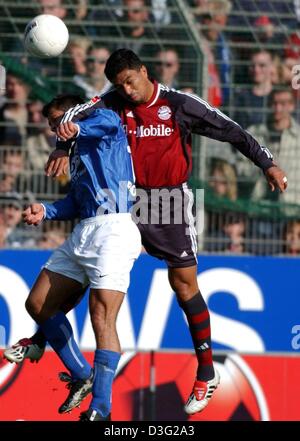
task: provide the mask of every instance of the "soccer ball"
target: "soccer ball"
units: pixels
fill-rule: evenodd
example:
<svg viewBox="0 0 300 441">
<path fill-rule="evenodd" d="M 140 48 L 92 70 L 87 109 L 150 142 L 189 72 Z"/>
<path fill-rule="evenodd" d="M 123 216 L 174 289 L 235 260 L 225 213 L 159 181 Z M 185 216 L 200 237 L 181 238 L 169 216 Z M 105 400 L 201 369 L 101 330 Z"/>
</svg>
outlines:
<svg viewBox="0 0 300 441">
<path fill-rule="evenodd" d="M 24 34 L 24 45 L 26 50 L 32 55 L 42 58 L 48 58 L 60 55 L 67 46 L 69 38 L 69 33 L 67 28 L 63 21 L 54 15 L 43 14 L 35 17 L 26 26 Z"/>
</svg>

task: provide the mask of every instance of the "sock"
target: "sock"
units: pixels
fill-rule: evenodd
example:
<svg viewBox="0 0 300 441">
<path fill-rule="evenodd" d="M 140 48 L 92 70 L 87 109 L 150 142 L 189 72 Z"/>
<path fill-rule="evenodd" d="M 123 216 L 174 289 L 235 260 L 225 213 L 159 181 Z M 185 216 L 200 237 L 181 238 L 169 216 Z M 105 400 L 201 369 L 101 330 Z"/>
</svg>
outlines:
<svg viewBox="0 0 300 441">
<path fill-rule="evenodd" d="M 106 350 L 100 349 L 95 350 L 94 367 L 93 397 L 90 407 L 94 410 L 98 411 L 102 417 L 106 417 L 111 411 L 111 405 L 112 385 L 114 377 L 120 358 L 121 354 L 117 352 Z"/>
<path fill-rule="evenodd" d="M 185 302 L 179 301 L 179 304 L 185 313 L 189 324 L 189 327 L 195 350 L 198 361 L 197 380 L 204 381 L 211 380 L 214 376 L 214 371 L 212 357 L 211 342 L 210 318 L 208 309 L 200 291 L 189 300 Z"/>
<path fill-rule="evenodd" d="M 40 327 L 46 338 L 59 357 L 70 372 L 73 380 L 86 379 L 90 377 L 91 373 L 91 367 L 85 359 L 79 349 L 74 339 L 71 325 L 63 312 L 58 312 L 58 313 L 44 322 Z"/>
<path fill-rule="evenodd" d="M 35 334 L 31 337 L 30 338 L 34 344 L 37 344 L 40 348 L 44 348 L 46 346 L 46 342 L 47 342 L 46 338 L 43 333 L 42 329 L 39 326 Z"/>
</svg>

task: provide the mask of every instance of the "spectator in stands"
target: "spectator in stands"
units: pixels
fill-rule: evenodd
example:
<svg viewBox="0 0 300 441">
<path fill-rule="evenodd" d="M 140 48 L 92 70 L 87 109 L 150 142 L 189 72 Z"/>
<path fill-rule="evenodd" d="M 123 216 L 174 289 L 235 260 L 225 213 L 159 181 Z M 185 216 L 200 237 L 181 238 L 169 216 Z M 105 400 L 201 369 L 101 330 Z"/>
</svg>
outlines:
<svg viewBox="0 0 300 441">
<path fill-rule="evenodd" d="M 273 54 L 282 55 L 282 50 L 281 46 L 283 42 L 283 32 L 277 32 L 274 23 L 267 15 L 263 15 L 259 17 L 254 21 L 254 32 L 260 43 L 262 43 L 267 50 Z"/>
<path fill-rule="evenodd" d="M 157 53 L 161 46 L 157 43 L 148 43 L 144 40 L 153 39 L 157 40 L 157 36 L 152 27 L 148 27 L 147 24 L 152 21 L 150 17 L 149 12 L 146 5 L 145 0 L 123 0 L 124 9 L 123 22 L 127 25 L 122 28 L 125 37 L 130 38 L 130 41 L 123 41 L 121 46 L 132 50 L 139 55 L 148 56 L 153 56 Z"/>
<path fill-rule="evenodd" d="M 222 105 L 224 106 L 228 104 L 229 98 L 231 75 L 231 59 L 232 57 L 229 45 L 226 38 L 224 30 L 226 26 L 231 7 L 231 3 L 227 0 L 212 0 L 207 5 L 207 10 L 205 13 L 203 8 L 200 17 L 200 29 L 202 37 L 205 37 L 211 48 L 220 79 L 222 92 Z"/>
<path fill-rule="evenodd" d="M 43 14 L 47 14 L 54 15 L 61 19 L 65 18 L 67 14 L 67 10 L 63 5 L 63 1 L 61 0 L 39 0 L 42 15 Z"/>
<path fill-rule="evenodd" d="M 45 117 L 42 115 L 43 103 L 39 101 L 34 101 L 28 104 L 28 120 L 29 124 L 28 131 L 28 136 L 25 143 L 25 159 L 26 169 L 29 175 L 25 183 L 26 189 L 30 183 L 30 188 L 34 189 L 36 194 L 55 193 L 64 194 L 68 191 L 69 179 L 68 175 L 63 175 L 54 181 L 49 181 L 44 173 L 44 167 L 48 159 L 48 156 L 55 146 L 56 136 L 51 130 Z"/>
<path fill-rule="evenodd" d="M 178 54 L 176 50 L 172 48 L 167 48 L 164 50 L 159 51 L 156 57 L 158 61 L 157 60 L 155 68 L 156 72 L 157 80 L 168 87 L 177 89 L 179 88 L 178 79 L 178 75 L 180 67 L 179 58 Z"/>
<path fill-rule="evenodd" d="M 299 180 L 300 148 L 300 126 L 292 116 L 295 109 L 295 101 L 293 91 L 289 86 L 272 92 L 270 99 L 271 114 L 266 124 L 258 124 L 249 127 L 249 131 L 258 141 L 262 145 L 268 146 L 281 165 L 288 173 L 289 191 L 283 194 L 273 193 L 267 192 L 267 187 L 265 186 L 261 177 L 257 179 L 253 192 L 253 198 L 258 199 L 273 199 L 285 202 L 300 204 L 300 184 Z"/>
<path fill-rule="evenodd" d="M 290 84 L 291 82 L 291 77 L 287 82 L 287 80 L 284 63 L 282 59 L 278 55 L 274 55 L 273 58 L 272 80 L 272 85 L 277 85 Z"/>
<path fill-rule="evenodd" d="M 171 22 L 171 13 L 169 8 L 168 7 L 168 0 L 152 0 L 151 3 L 151 7 L 152 11 L 151 11 L 154 21 L 156 29 L 158 30 L 163 26 L 168 26 Z"/>
<path fill-rule="evenodd" d="M 122 34 L 120 31 L 118 22 L 123 19 L 124 14 L 122 6 L 122 0 L 106 0 L 103 5 L 104 7 L 100 9 L 93 7 L 99 5 L 99 0 L 89 0 L 89 6 L 88 19 L 85 25 L 88 35 L 94 38 L 95 37 L 102 36 L 106 37 L 115 35 L 122 38 Z M 115 45 L 107 41 L 107 45 L 109 44 L 110 51 L 115 49 Z M 101 23 L 105 23 L 105 26 L 95 26 L 94 22 L 95 23 Z M 89 22 L 94 23 L 89 26 Z"/>
<path fill-rule="evenodd" d="M 285 84 L 291 84 L 293 76 L 292 70 L 295 65 L 300 65 L 300 32 L 295 32 L 290 34 L 285 43 L 284 48 L 284 58 L 283 62 L 284 80 Z"/>
<path fill-rule="evenodd" d="M 77 5 L 76 9 L 75 16 L 77 20 L 82 20 L 86 17 L 88 10 L 88 6 L 89 0 L 77 0 Z"/>
<path fill-rule="evenodd" d="M 233 201 L 237 199 L 237 179 L 236 172 L 233 166 L 227 162 L 223 160 L 217 160 L 213 162 L 210 175 L 210 186 L 213 190 L 216 195 L 227 198 Z"/>
<path fill-rule="evenodd" d="M 244 244 L 245 222 L 243 216 L 237 213 L 216 213 L 208 211 L 207 216 L 207 229 L 208 243 L 206 246 L 206 251 L 216 251 L 240 253 L 244 252 Z M 221 198 L 225 198 L 231 201 L 236 201 L 238 192 L 237 183 L 237 176 L 234 167 L 225 160 L 215 159 L 212 163 L 209 181 L 209 184 L 215 195 Z"/>
<path fill-rule="evenodd" d="M 300 222 L 299 220 L 295 220 L 289 222 L 286 229 L 285 240 L 285 246 L 286 244 L 285 252 L 288 254 L 295 255 L 299 255 L 300 253 Z"/>
<path fill-rule="evenodd" d="M 232 212 L 227 210 L 219 212 L 207 212 L 207 225 L 205 251 L 214 252 L 227 252 L 238 254 L 245 252 L 245 244 L 246 222 L 245 216 L 241 213 Z"/>
<path fill-rule="evenodd" d="M 11 133 L 15 134 L 16 130 L 23 138 L 26 134 L 26 127 L 28 116 L 26 105 L 30 91 L 30 87 L 22 80 L 13 74 L 8 72 L 6 80 L 6 91 L 5 102 L 0 111 L 0 131 L 1 143 L 5 144 L 5 138 L 9 137 Z"/>
<path fill-rule="evenodd" d="M 65 69 L 67 76 L 80 75 L 85 75 L 87 70 L 86 67 L 87 49 L 91 46 L 92 42 L 89 38 L 85 37 L 77 37 L 70 40 L 68 47 L 68 53 L 70 57 L 68 61 L 68 65 Z"/>
<path fill-rule="evenodd" d="M 214 107 L 220 107 L 222 103 L 222 98 L 221 83 L 218 70 L 216 64 L 215 58 L 212 50 L 207 40 L 203 38 L 202 44 L 202 48 L 207 60 L 207 82 L 206 86 L 207 90 L 207 95 L 206 100 Z"/>
<path fill-rule="evenodd" d="M 0 249 L 6 247 L 6 229 L 3 217 L 0 210 Z"/>
<path fill-rule="evenodd" d="M 296 19 L 295 10 L 293 7 L 293 2 L 287 1 L 261 0 L 257 1 L 247 0 L 232 0 L 233 5 L 232 12 L 229 23 L 230 26 L 235 26 L 241 28 L 249 28 L 254 26 L 254 23 L 258 16 L 271 16 L 275 26 L 282 29 L 283 32 L 290 28 L 291 29 L 295 27 L 297 23 Z"/>
<path fill-rule="evenodd" d="M 56 138 L 55 134 L 51 130 L 46 119 L 42 116 L 43 103 L 40 101 L 34 101 L 28 104 L 28 121 L 29 125 L 27 130 L 28 136 L 25 143 L 28 165 L 29 168 L 36 171 L 39 170 L 43 170 L 49 155 L 55 146 Z"/>
<path fill-rule="evenodd" d="M 43 249 L 54 249 L 58 247 L 63 244 L 63 243 L 66 239 L 66 234 L 64 226 L 52 226 L 50 229 L 49 225 L 47 228 L 43 226 L 44 230 L 44 231 L 41 238 L 37 241 L 37 244 L 38 248 Z"/>
<path fill-rule="evenodd" d="M 0 166 L 0 192 L 11 192 L 19 189 L 20 183 L 19 175 L 24 168 L 23 152 L 21 150 L 17 150 L 13 149 L 14 150 L 4 150 L 3 155 L 3 161 Z"/>
<path fill-rule="evenodd" d="M 111 83 L 107 79 L 104 73 L 105 64 L 110 54 L 109 50 L 105 47 L 100 45 L 98 46 L 91 46 L 87 52 L 87 56 L 85 61 L 86 67 L 86 75 L 75 75 L 73 79 L 74 84 L 80 88 L 87 99 L 91 98 L 96 95 L 100 95 L 108 91 L 111 87 Z"/>
<path fill-rule="evenodd" d="M 238 213 L 226 213 L 226 217 L 225 222 L 223 229 L 225 236 L 225 251 L 236 254 L 242 254 L 245 250 L 245 236 L 246 228 L 245 215 Z"/>
<path fill-rule="evenodd" d="M 201 14 L 206 13 L 209 6 L 208 7 L 209 3 L 210 0 L 191 0 L 187 3 L 189 3 L 190 7 L 194 8 L 194 13 L 197 15 Z"/>
<path fill-rule="evenodd" d="M 250 71 L 252 82 L 251 88 L 243 88 L 237 91 L 234 101 L 235 113 L 233 118 L 244 128 L 246 128 L 254 124 L 265 123 L 268 115 L 268 102 L 269 96 L 272 90 L 273 62 L 271 52 L 264 50 L 260 50 L 253 53 L 251 58 Z"/>
<path fill-rule="evenodd" d="M 22 204 L 22 196 L 16 192 L 8 193 L 0 194 L 0 241 L 3 248 L 4 246 L 11 247 L 20 247 L 24 238 L 24 228 L 18 228 L 18 226 L 21 222 Z"/>
</svg>

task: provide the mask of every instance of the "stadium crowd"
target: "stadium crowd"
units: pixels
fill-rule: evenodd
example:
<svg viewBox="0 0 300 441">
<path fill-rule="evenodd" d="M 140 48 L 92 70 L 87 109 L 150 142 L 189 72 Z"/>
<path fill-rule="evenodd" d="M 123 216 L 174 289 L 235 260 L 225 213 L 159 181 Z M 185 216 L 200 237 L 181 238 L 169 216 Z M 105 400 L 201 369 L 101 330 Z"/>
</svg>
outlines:
<svg viewBox="0 0 300 441">
<path fill-rule="evenodd" d="M 288 171 L 289 189 L 283 194 L 269 192 L 258 168 L 255 174 L 248 160 L 235 152 L 231 146 L 207 139 L 205 152 L 206 176 L 201 178 L 211 202 L 206 208 L 206 229 L 200 245 L 203 251 L 214 252 L 263 254 L 300 254 L 300 217 L 295 214 L 300 203 L 300 190 L 297 176 L 300 169 L 300 133 L 299 90 L 292 86 L 295 66 L 300 65 L 300 1 L 254 0 L 187 0 L 189 17 L 197 33 L 206 62 L 206 74 L 203 81 L 206 98 L 209 104 L 220 109 L 247 130 L 264 146 L 269 148 L 283 169 Z M 172 40 L 184 40 L 176 10 L 177 2 L 170 0 L 80 0 L 73 2 L 58 0 L 31 1 L 32 7 L 23 7 L 21 1 L 16 2 L 3 29 L 0 57 L 4 54 L 16 63 L 46 78 L 51 89 L 60 92 L 67 90 L 79 94 L 85 99 L 105 93 L 111 86 L 104 74 L 105 63 L 112 51 L 120 47 L 126 47 L 135 51 L 150 69 L 152 77 L 169 87 L 183 90 L 188 93 L 199 92 L 193 73 L 192 53 L 188 45 L 172 44 Z M 68 191 L 68 177 L 52 180 L 44 176 L 44 165 L 55 144 L 55 138 L 42 115 L 43 99 L 37 99 L 34 86 L 11 63 L 7 70 L 5 94 L 0 97 L 0 247 L 25 247 L 54 248 L 63 242 L 70 228 L 69 223 L 40 225 L 37 230 L 22 225 L 21 214 L 24 205 L 37 199 L 52 200 Z M 67 23 L 71 37 L 66 53 L 57 59 L 42 60 L 30 57 L 25 53 L 19 36 L 22 28 L 19 17 L 25 22 L 41 12 L 57 15 Z M 248 204 L 280 206 L 281 216 L 263 213 L 250 216 L 245 200 Z M 5 7 L 1 11 L 5 17 Z"/>
</svg>

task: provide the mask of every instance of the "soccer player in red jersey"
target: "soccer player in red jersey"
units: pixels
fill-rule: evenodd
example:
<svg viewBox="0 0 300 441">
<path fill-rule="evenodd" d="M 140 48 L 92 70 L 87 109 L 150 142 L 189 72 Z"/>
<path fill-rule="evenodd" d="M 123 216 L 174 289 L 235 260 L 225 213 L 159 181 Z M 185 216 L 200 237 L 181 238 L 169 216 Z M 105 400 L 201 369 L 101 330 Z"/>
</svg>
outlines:
<svg viewBox="0 0 300 441">
<path fill-rule="evenodd" d="M 179 305 L 186 314 L 198 364 L 194 386 L 185 406 L 185 410 L 189 415 L 204 410 L 219 382 L 219 374 L 213 367 L 211 344 L 210 317 L 206 304 L 200 292 L 197 280 L 197 258 L 196 237 L 192 207 L 193 203 L 192 194 L 187 185 L 192 168 L 192 134 L 198 134 L 214 139 L 230 143 L 255 164 L 262 169 L 272 190 L 286 191 L 287 183 L 286 175 L 273 161 L 273 157 L 267 148 L 258 144 L 256 140 L 236 123 L 196 95 L 177 91 L 151 80 L 148 76 L 147 69 L 134 52 L 126 49 L 119 49 L 112 54 L 106 63 L 105 74 L 115 88 L 101 97 L 96 97 L 88 103 L 76 107 L 65 113 L 57 133 L 59 137 L 64 143 L 59 143 L 55 152 L 50 156 L 46 169 L 47 175 L 58 176 L 65 170 L 67 162 L 65 143 L 74 137 L 71 122 L 86 117 L 98 107 L 110 108 L 117 112 L 121 118 L 127 135 L 132 154 L 137 189 L 147 197 L 138 199 L 139 209 L 151 207 L 150 212 L 142 222 L 137 218 L 144 247 L 149 254 L 164 260 L 167 264 L 170 284 L 176 295 Z M 172 191 L 176 189 L 176 201 L 169 207 L 170 222 L 163 222 L 164 212 L 163 205 L 157 199 L 156 190 Z M 182 215 L 182 220 L 179 224 L 175 218 L 180 210 Z"/>
</svg>

